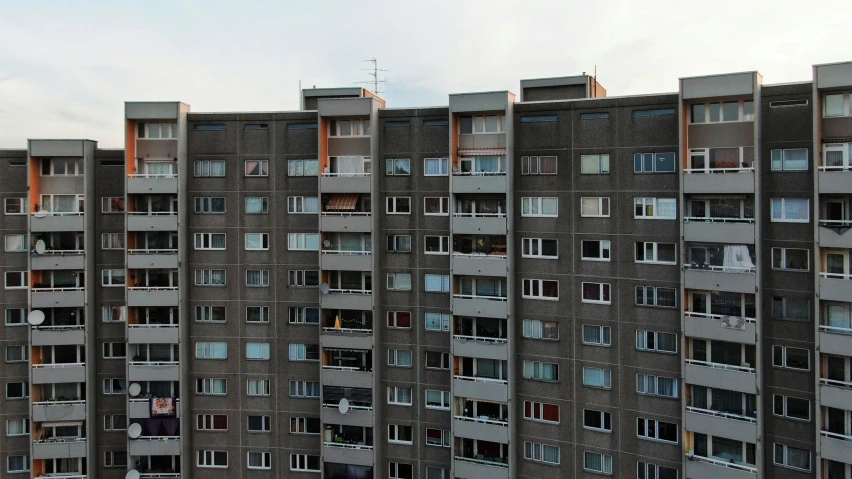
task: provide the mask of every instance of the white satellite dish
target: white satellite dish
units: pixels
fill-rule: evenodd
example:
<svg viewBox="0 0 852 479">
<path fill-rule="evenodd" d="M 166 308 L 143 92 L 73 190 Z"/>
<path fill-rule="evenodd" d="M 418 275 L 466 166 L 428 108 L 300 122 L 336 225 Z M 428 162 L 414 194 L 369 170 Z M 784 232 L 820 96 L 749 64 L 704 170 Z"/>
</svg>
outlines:
<svg viewBox="0 0 852 479">
<path fill-rule="evenodd" d="M 129 387 L 128 391 L 131 396 L 135 397 L 139 395 L 141 391 L 141 385 L 138 383 L 132 383 Z"/>
<path fill-rule="evenodd" d="M 139 479 L 140 477 L 140 473 L 136 470 L 135 469 L 127 472 L 125 479 Z"/>
<path fill-rule="evenodd" d="M 340 413 L 346 415 L 349 411 L 350 407 L 348 399 L 344 398 L 342 398 L 339 402 L 338 409 Z"/>
<path fill-rule="evenodd" d="M 44 254 L 46 250 L 46 246 L 44 241 L 42 240 L 38 240 L 35 245 L 35 249 L 36 253 L 40 255 Z"/>
<path fill-rule="evenodd" d="M 142 432 L 142 426 L 138 423 L 133 423 L 128 427 L 127 432 L 128 436 L 132 439 L 135 439 L 140 437 Z"/>
<path fill-rule="evenodd" d="M 45 317 L 44 313 L 40 310 L 33 310 L 28 314 L 27 321 L 31 326 L 37 326 L 41 325 L 44 321 Z"/>
<path fill-rule="evenodd" d="M 38 218 L 43 218 L 47 216 L 49 212 L 49 211 L 43 209 L 39 211 L 34 213 L 34 216 Z"/>
<path fill-rule="evenodd" d="M 328 248 L 329 247 L 331 246 L 331 242 L 328 240 L 324 240 L 323 243 L 324 247 Z"/>
<path fill-rule="evenodd" d="M 327 295 L 329 292 L 330 288 L 328 284 L 327 283 L 323 283 L 320 288 L 322 294 Z"/>
</svg>

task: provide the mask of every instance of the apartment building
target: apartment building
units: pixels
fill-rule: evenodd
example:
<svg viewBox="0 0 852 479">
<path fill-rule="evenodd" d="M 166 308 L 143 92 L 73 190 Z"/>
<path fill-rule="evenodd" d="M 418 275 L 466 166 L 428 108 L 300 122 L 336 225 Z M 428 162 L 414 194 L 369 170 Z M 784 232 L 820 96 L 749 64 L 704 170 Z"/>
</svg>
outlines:
<svg viewBox="0 0 852 479">
<path fill-rule="evenodd" d="M 194 113 L 180 102 L 126 102 L 124 150 L 102 150 L 91 140 L 30 140 L 27 150 L 0 150 L 0 176 L 4 326 L 0 338 L 4 348 L 0 477 L 185 478 L 275 477 L 476 479 L 607 476 L 638 479 L 783 478 L 852 479 L 852 262 L 852 63 L 814 66 L 813 81 L 772 85 L 753 72 L 682 78 L 677 93 L 613 97 L 591 76 L 522 80 L 517 96 L 509 91 L 451 94 L 446 107 L 388 108 L 384 100 L 362 88 L 304 89 L 301 111 L 264 113 Z"/>
</svg>

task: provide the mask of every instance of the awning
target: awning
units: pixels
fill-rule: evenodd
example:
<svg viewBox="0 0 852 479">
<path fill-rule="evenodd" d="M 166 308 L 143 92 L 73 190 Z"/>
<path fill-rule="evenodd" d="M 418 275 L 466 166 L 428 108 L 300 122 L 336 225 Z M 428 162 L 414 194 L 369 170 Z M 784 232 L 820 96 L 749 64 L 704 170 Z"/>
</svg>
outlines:
<svg viewBox="0 0 852 479">
<path fill-rule="evenodd" d="M 714 194 L 712 195 L 690 195 L 690 199 L 695 200 L 717 200 L 715 199 L 724 200 L 743 200 L 747 199 L 747 195 L 733 194 Z"/>
<path fill-rule="evenodd" d="M 325 207 L 326 210 L 331 211 L 354 211 L 358 202 L 359 196 L 356 192 L 356 194 L 335 194 L 331 195 L 331 199 Z"/>
<path fill-rule="evenodd" d="M 474 148 L 472 149 L 459 149 L 458 152 L 460 156 L 481 156 L 506 155 L 506 148 Z"/>
<path fill-rule="evenodd" d="M 83 421 L 66 421 L 64 422 L 45 422 L 41 423 L 41 427 L 75 427 L 83 425 Z"/>
</svg>

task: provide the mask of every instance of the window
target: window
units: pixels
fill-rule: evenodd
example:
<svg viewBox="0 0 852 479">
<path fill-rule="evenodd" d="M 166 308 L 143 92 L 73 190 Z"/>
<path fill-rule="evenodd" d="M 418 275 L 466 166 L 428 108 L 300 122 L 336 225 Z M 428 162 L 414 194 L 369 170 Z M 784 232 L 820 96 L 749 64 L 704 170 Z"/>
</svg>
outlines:
<svg viewBox="0 0 852 479">
<path fill-rule="evenodd" d="M 583 335 L 582 340 L 583 344 L 601 346 L 611 346 L 611 329 L 609 326 L 587 325 L 582 325 L 582 332 Z"/>
<path fill-rule="evenodd" d="M 248 461 L 247 466 L 248 469 L 256 469 L 267 470 L 271 469 L 271 452 L 262 452 L 248 451 L 247 456 Z"/>
<path fill-rule="evenodd" d="M 202 305 L 195 305 L 195 320 L 199 322 L 226 322 L 226 309 L 224 306 Z"/>
<path fill-rule="evenodd" d="M 407 253 L 411 253 L 411 239 L 410 235 L 388 235 L 388 252 Z"/>
<path fill-rule="evenodd" d="M 247 396 L 269 396 L 271 392 L 270 380 L 266 379 L 247 379 Z"/>
<path fill-rule="evenodd" d="M 537 361 L 523 360 L 523 377 L 529 379 L 547 381 L 559 381 L 558 368 L 558 364 Z"/>
<path fill-rule="evenodd" d="M 558 281 L 554 280 L 524 279 L 522 280 L 523 286 L 522 298 L 535 299 L 558 300 L 559 296 L 558 291 Z"/>
<path fill-rule="evenodd" d="M 591 387 L 607 389 L 611 389 L 611 370 L 595 367 L 583 367 L 583 384 L 588 387 Z"/>
<path fill-rule="evenodd" d="M 825 94 L 823 100 L 823 116 L 827 117 L 846 116 L 849 114 L 844 100 L 847 95 L 844 93 L 832 93 L 828 94 Z"/>
<path fill-rule="evenodd" d="M 26 214 L 28 209 L 28 205 L 25 198 L 18 197 L 16 198 L 10 198 L 4 198 L 4 211 L 6 215 L 22 215 Z"/>
<path fill-rule="evenodd" d="M 318 160 L 314 159 L 308 160 L 297 159 L 295 160 L 288 160 L 288 176 L 292 177 L 313 176 L 318 176 L 319 171 L 318 164 Z"/>
<path fill-rule="evenodd" d="M 774 443 L 774 454 L 773 463 L 780 466 L 809 471 L 811 470 L 810 457 L 810 451 L 803 449 L 796 448 L 786 445 L 778 443 Z"/>
<path fill-rule="evenodd" d="M 315 381 L 296 381 L 290 380 L 290 397 L 299 397 L 312 398 L 319 397 L 319 383 Z"/>
<path fill-rule="evenodd" d="M 200 395 L 223 395 L 227 394 L 227 379 L 219 378 L 196 378 L 196 393 Z"/>
<path fill-rule="evenodd" d="M 125 378 L 104 378 L 103 381 L 103 394 L 108 395 L 123 395 L 127 393 L 126 380 Z"/>
<path fill-rule="evenodd" d="M 412 432 L 412 427 L 403 425 L 389 424 L 388 427 L 388 443 L 411 444 L 413 443 Z"/>
<path fill-rule="evenodd" d="M 558 259 L 558 240 L 554 239 L 534 238 L 522 238 L 522 257 L 531 258 L 547 258 Z"/>
<path fill-rule="evenodd" d="M 214 468 L 226 468 L 228 465 L 228 455 L 227 451 L 199 450 L 197 453 L 197 467 Z"/>
<path fill-rule="evenodd" d="M 269 323 L 269 306 L 246 306 L 246 323 Z"/>
<path fill-rule="evenodd" d="M 6 424 L 6 436 L 17 436 L 28 435 L 30 431 L 28 418 L 20 418 L 18 419 L 7 419 Z"/>
<path fill-rule="evenodd" d="M 678 428 L 677 424 L 639 417 L 637 419 L 637 437 L 644 439 L 654 440 L 673 443 L 678 443 Z"/>
<path fill-rule="evenodd" d="M 589 410 L 583 409 L 583 425 L 584 429 L 589 429 L 604 432 L 612 432 L 612 424 L 611 413 L 609 412 L 594 410 Z"/>
<path fill-rule="evenodd" d="M 504 115 L 493 115 L 469 116 L 463 116 L 459 117 L 459 134 L 464 135 L 471 134 L 498 133 L 506 131 L 506 119 Z"/>
<path fill-rule="evenodd" d="M 125 210 L 124 200 L 125 201 L 124 197 L 102 197 L 102 213 L 123 213 Z"/>
<path fill-rule="evenodd" d="M 370 119 L 343 119 L 339 120 L 329 120 L 329 136 L 339 136 L 343 137 L 350 136 L 369 136 L 371 131 Z"/>
<path fill-rule="evenodd" d="M 293 287 L 316 287 L 319 283 L 319 274 L 317 270 L 288 270 L 288 286 Z"/>
<path fill-rule="evenodd" d="M 795 100 L 782 100 L 770 101 L 769 104 L 770 108 L 776 108 L 799 107 L 806 106 L 810 103 L 807 99 L 799 99 Z"/>
<path fill-rule="evenodd" d="M 5 252 L 22 252 L 27 251 L 28 247 L 27 234 L 6 234 L 5 237 Z"/>
<path fill-rule="evenodd" d="M 194 197 L 195 207 L 195 214 L 225 214 L 225 197 Z"/>
<path fill-rule="evenodd" d="M 610 115 L 608 112 L 594 112 L 590 113 L 580 113 L 580 120 L 601 119 L 609 119 Z"/>
<path fill-rule="evenodd" d="M 637 285 L 635 289 L 635 304 L 641 306 L 664 307 L 671 308 L 676 307 L 677 290 L 673 288 L 646 286 Z"/>
<path fill-rule="evenodd" d="M 412 465 L 408 464 L 399 463 L 393 462 L 389 462 L 389 479 L 413 479 L 413 469 Z"/>
<path fill-rule="evenodd" d="M 675 153 L 638 153 L 634 154 L 634 173 L 640 174 L 655 173 L 670 173 L 676 171 Z"/>
<path fill-rule="evenodd" d="M 610 201 L 609 197 L 585 197 L 581 199 L 581 217 L 610 217 Z"/>
<path fill-rule="evenodd" d="M 426 400 L 426 409 L 433 409 L 448 410 L 450 407 L 450 391 L 433 390 L 427 389 L 425 394 Z"/>
<path fill-rule="evenodd" d="M 437 369 L 448 370 L 450 366 L 450 354 L 446 352 L 426 351 L 426 369 Z"/>
<path fill-rule="evenodd" d="M 449 236 L 430 236 L 428 235 L 424 237 L 425 250 L 425 254 L 436 254 L 444 255 L 449 254 Z"/>
<path fill-rule="evenodd" d="M 704 123 L 727 122 L 754 121 L 754 104 L 752 100 L 732 100 L 734 101 L 699 103 L 691 105 L 691 123 Z"/>
<path fill-rule="evenodd" d="M 808 171 L 808 149 L 773 149 L 771 152 L 771 171 Z"/>
<path fill-rule="evenodd" d="M 319 456 L 303 454 L 290 454 L 290 470 L 293 471 L 316 472 L 321 472 L 320 465 L 320 460 Z"/>
<path fill-rule="evenodd" d="M 388 404 L 398 405 L 411 406 L 412 404 L 411 388 L 399 387 L 394 387 L 390 386 L 387 388 L 388 398 Z"/>
<path fill-rule="evenodd" d="M 610 261 L 611 257 L 610 244 L 610 240 L 581 240 L 581 259 L 587 261 Z"/>
<path fill-rule="evenodd" d="M 196 359 L 227 359 L 227 342 L 196 342 Z"/>
<path fill-rule="evenodd" d="M 450 315 L 445 313 L 425 313 L 424 322 L 426 331 L 449 331 L 450 321 Z"/>
<path fill-rule="evenodd" d="M 610 283 L 600 283 L 582 282 L 581 284 L 582 292 L 582 302 L 586 303 L 605 304 L 611 304 L 610 289 Z"/>
<path fill-rule="evenodd" d="M 809 271 L 809 249 L 784 248 L 774 247 L 771 249 L 772 259 L 772 269 L 778 270 L 799 271 Z"/>
<path fill-rule="evenodd" d="M 28 271 L 7 271 L 5 274 L 5 289 L 25 289 L 29 286 L 28 275 Z"/>
<path fill-rule="evenodd" d="M 226 168 L 224 160 L 196 160 L 194 163 L 194 177 L 225 177 Z"/>
<path fill-rule="evenodd" d="M 521 175 L 553 175 L 557 174 L 557 156 L 523 156 L 521 159 Z"/>
<path fill-rule="evenodd" d="M 268 160 L 245 160 L 245 177 L 264 177 L 268 176 Z"/>
<path fill-rule="evenodd" d="M 425 292 L 441 292 L 445 293 L 450 291 L 450 275 L 426 274 L 424 277 Z"/>
<path fill-rule="evenodd" d="M 593 452 L 584 451 L 584 461 L 583 466 L 585 470 L 610 475 L 612 475 L 612 456 Z"/>
<path fill-rule="evenodd" d="M 678 338 L 677 334 L 642 330 L 636 330 L 636 350 L 666 353 L 677 353 L 677 348 Z"/>
<path fill-rule="evenodd" d="M 387 273 L 387 290 L 404 291 L 411 291 L 411 273 Z"/>
<path fill-rule="evenodd" d="M 411 201 L 410 197 L 387 197 L 386 208 L 386 214 L 411 214 Z"/>
<path fill-rule="evenodd" d="M 524 458 L 533 461 L 556 465 L 560 464 L 560 447 L 526 441 L 524 443 Z"/>
<path fill-rule="evenodd" d="M 122 342 L 104 342 L 102 346 L 103 346 L 103 359 L 115 359 L 126 358 L 126 343 Z"/>
<path fill-rule="evenodd" d="M 426 428 L 426 446 L 450 447 L 452 436 L 450 431 L 433 428 Z"/>
<path fill-rule="evenodd" d="M 554 340 L 558 340 L 559 338 L 558 322 L 551 321 L 524 319 L 523 322 L 523 337 L 531 339 Z"/>
<path fill-rule="evenodd" d="M 642 117 L 665 116 L 670 116 L 675 115 L 675 109 L 650 109 L 646 110 L 633 110 L 633 117 Z"/>
<path fill-rule="evenodd" d="M 555 423 L 560 423 L 560 410 L 558 405 L 532 401 L 524 400 L 524 418 L 528 420 Z"/>
<path fill-rule="evenodd" d="M 167 122 L 142 122 L 137 124 L 137 137 L 141 139 L 160 139 L 165 140 L 178 138 L 178 124 Z M 203 127 L 220 127 L 224 131 L 224 125 L 214 124 L 195 124 L 195 130 L 207 130 Z M 211 130 L 217 128 L 210 128 Z"/>
<path fill-rule="evenodd" d="M 522 209 L 521 216 L 526 217 L 558 217 L 558 198 L 552 197 L 522 197 Z"/>
<path fill-rule="evenodd" d="M 445 216 L 449 214 L 449 197 L 424 197 L 424 214 L 428 215 Z"/>
<path fill-rule="evenodd" d="M 637 242 L 635 245 L 635 263 L 666 264 L 677 264 L 676 245 L 672 243 L 642 242 Z"/>
<path fill-rule="evenodd" d="M 111 322 L 125 322 L 124 313 L 124 306 L 102 306 L 102 322 L 108 323 Z"/>
<path fill-rule="evenodd" d="M 288 233 L 288 250 L 293 251 L 319 251 L 319 234 L 315 233 Z"/>
<path fill-rule="evenodd" d="M 411 327 L 411 312 L 393 311 L 388 311 L 387 316 L 387 327 L 392 328 L 402 328 L 407 329 Z"/>
<path fill-rule="evenodd" d="M 125 247 L 125 238 L 124 233 L 102 233 L 102 249 L 107 250 L 123 250 Z"/>
<path fill-rule="evenodd" d="M 594 175 L 603 174 L 609 174 L 609 169 L 610 165 L 609 160 L 609 155 L 605 154 L 598 155 L 581 155 L 580 161 L 581 165 L 581 174 L 590 174 Z"/>
<path fill-rule="evenodd" d="M 18 308 L 9 308 L 5 310 L 5 326 L 15 326 L 27 324 L 26 321 L 26 310 Z"/>
<path fill-rule="evenodd" d="M 386 174 L 389 176 L 410 176 L 410 159 L 386 159 Z"/>
<path fill-rule="evenodd" d="M 778 395 L 773 395 L 773 415 L 805 421 L 810 421 L 810 400 Z"/>
<path fill-rule="evenodd" d="M 301 344 L 290 343 L 289 346 L 289 360 L 294 361 L 319 361 L 319 345 Z"/>
<path fill-rule="evenodd" d="M 319 324 L 319 308 L 303 307 L 289 307 L 289 322 L 292 324 Z"/>
<path fill-rule="evenodd" d="M 557 115 L 536 115 L 534 116 L 522 116 L 520 121 L 523 123 L 529 123 L 550 122 L 557 122 Z"/>
<path fill-rule="evenodd" d="M 226 271 L 223 269 L 195 269 L 195 285 L 200 286 L 224 286 L 226 283 Z"/>
<path fill-rule="evenodd" d="M 673 198 L 642 198 L 638 197 L 634 199 L 634 218 L 639 219 L 676 219 L 677 215 L 676 208 L 676 200 Z"/>
<path fill-rule="evenodd" d="M 117 286 L 125 286 L 125 269 L 106 269 L 102 271 L 102 286 L 108 287 Z"/>
<path fill-rule="evenodd" d="M 246 270 L 246 286 L 251 287 L 269 287 L 269 270 Z"/>
<path fill-rule="evenodd" d="M 773 357 L 773 366 L 775 367 L 792 369 L 806 371 L 810 370 L 809 359 L 809 350 L 783 346 L 773 345 L 772 349 Z"/>
<path fill-rule="evenodd" d="M 678 398 L 678 386 L 677 379 L 643 374 L 637 374 L 637 394 L 651 395 L 672 398 Z"/>
<path fill-rule="evenodd" d="M 637 462 L 637 479 L 678 479 L 678 474 L 677 469 L 672 468 L 649 463 L 641 462 Z"/>
<path fill-rule="evenodd" d="M 317 435 L 320 434 L 321 427 L 319 418 L 291 417 L 290 420 L 290 434 L 309 435 L 313 434 Z"/>
<path fill-rule="evenodd" d="M 448 158 L 426 158 L 424 161 L 424 176 L 448 176 Z"/>
<path fill-rule="evenodd" d="M 245 197 L 245 214 L 268 214 L 268 197 Z"/>
<path fill-rule="evenodd" d="M 263 415 L 248 415 L 248 424 L 247 428 L 248 432 L 271 432 L 271 417 Z"/>
<path fill-rule="evenodd" d="M 10 474 L 17 473 L 21 473 L 29 471 L 30 463 L 30 455 L 12 455 L 7 457 L 7 472 Z"/>
<path fill-rule="evenodd" d="M 788 222 L 809 223 L 809 199 L 777 198 L 771 198 L 771 222 Z"/>
<path fill-rule="evenodd" d="M 270 343 L 255 343 L 251 342 L 246 344 L 246 359 L 251 360 L 269 360 L 270 356 Z"/>
<path fill-rule="evenodd" d="M 226 250 L 226 233 L 194 233 L 194 250 Z"/>
<path fill-rule="evenodd" d="M 5 360 L 7 363 L 26 362 L 30 359 L 28 355 L 29 348 L 25 345 L 7 345 L 5 348 Z M 125 344 L 121 342 L 122 346 Z"/>
<path fill-rule="evenodd" d="M 387 364 L 390 366 L 401 367 L 412 367 L 412 354 L 411 350 L 393 349 L 388 349 L 388 360 Z"/>
<path fill-rule="evenodd" d="M 288 198 L 288 213 L 295 214 L 315 214 L 319 212 L 319 201 L 318 197 L 290 196 Z"/>
<path fill-rule="evenodd" d="M 775 319 L 809 322 L 811 318 L 811 301 L 807 298 L 779 297 L 772 297 L 772 318 Z"/>
<path fill-rule="evenodd" d="M 228 429 L 228 416 L 224 414 L 198 414 L 196 425 L 197 430 L 221 430 L 223 431 Z"/>
<path fill-rule="evenodd" d="M 41 160 L 41 176 L 83 176 L 84 162 L 82 159 L 72 158 L 58 158 L 50 159 L 46 158 Z"/>
<path fill-rule="evenodd" d="M 105 414 L 104 417 L 104 430 L 112 431 L 125 430 L 127 429 L 127 416 L 124 414 Z"/>
<path fill-rule="evenodd" d="M 29 397 L 29 382 L 6 382 L 6 399 L 18 399 L 25 398 Z"/>
</svg>

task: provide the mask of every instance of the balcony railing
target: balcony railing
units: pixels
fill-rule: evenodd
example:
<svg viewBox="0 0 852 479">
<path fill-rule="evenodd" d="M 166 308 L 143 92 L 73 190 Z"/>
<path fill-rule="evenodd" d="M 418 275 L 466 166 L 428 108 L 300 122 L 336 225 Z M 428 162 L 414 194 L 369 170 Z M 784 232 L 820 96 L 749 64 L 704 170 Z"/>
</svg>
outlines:
<svg viewBox="0 0 852 479">
<path fill-rule="evenodd" d="M 820 325 L 819 328 L 820 331 L 825 332 L 837 334 L 841 334 L 852 335 L 852 328 L 834 326 L 824 325 Z"/>
<path fill-rule="evenodd" d="M 754 474 L 757 474 L 757 468 L 739 464 L 732 462 L 701 456 L 689 454 L 686 459 L 709 463 L 717 466 L 739 470 L 747 472 Z"/>
<path fill-rule="evenodd" d="M 74 363 L 50 363 L 32 364 L 32 369 L 54 369 L 76 367 L 84 367 L 86 363 L 82 362 L 76 362 Z"/>
<path fill-rule="evenodd" d="M 179 324 L 166 323 L 162 324 L 158 324 L 154 323 L 155 324 L 143 323 L 128 323 L 127 327 L 132 329 L 136 328 L 140 329 L 155 328 L 178 328 Z"/>
<path fill-rule="evenodd" d="M 730 317 L 734 315 L 723 315 L 707 313 L 696 312 L 690 311 L 684 311 L 684 316 L 688 317 L 697 318 L 717 320 L 721 321 L 722 318 Z M 742 318 L 747 323 L 755 323 L 757 319 L 748 317 L 740 316 L 735 316 L 733 317 Z"/>
<path fill-rule="evenodd" d="M 75 256 L 82 255 L 86 252 L 83 250 L 66 250 L 51 249 L 43 251 L 45 252 L 40 254 L 34 253 L 40 256 L 48 255 L 59 256 Z"/>
<path fill-rule="evenodd" d="M 722 223 L 744 223 L 753 224 L 755 220 L 752 218 L 735 218 L 713 217 L 684 217 L 683 219 L 685 223 L 692 222 Z"/>
<path fill-rule="evenodd" d="M 82 287 L 50 287 L 39 286 L 31 288 L 31 292 L 71 292 L 82 291 L 85 289 Z"/>
<path fill-rule="evenodd" d="M 824 385 L 832 386 L 841 388 L 852 389 L 852 381 L 846 381 L 836 380 L 825 378 L 820 378 L 820 383 Z"/>
<path fill-rule="evenodd" d="M 720 363 L 715 363 L 707 361 L 698 360 L 692 359 L 687 359 L 684 361 L 688 364 L 690 364 L 707 367 L 726 370 L 743 372 L 750 373 L 756 373 L 756 369 L 751 367 L 739 366 Z"/>
<path fill-rule="evenodd" d="M 360 177 L 370 177 L 372 172 L 349 172 L 345 173 L 327 172 L 323 172 L 320 176 L 327 177 L 347 177 L 351 178 Z"/>
<path fill-rule="evenodd" d="M 852 435 L 848 435 L 822 430 L 820 432 L 821 437 L 822 436 L 840 440 L 848 441 L 852 442 Z"/>
<path fill-rule="evenodd" d="M 480 417 L 475 417 L 459 416 L 457 415 L 453 417 L 458 420 L 463 421 L 479 423 L 486 424 L 490 424 L 508 427 L 508 421 L 501 420 L 488 418 L 484 416 Z"/>
<path fill-rule="evenodd" d="M 372 328 L 349 328 L 341 326 L 341 328 L 337 328 L 332 326 L 330 327 L 323 327 L 322 330 L 324 332 L 345 333 L 356 334 L 367 334 L 372 333 Z"/>
<path fill-rule="evenodd" d="M 457 212 L 452 214 L 455 217 L 465 217 L 486 218 L 505 218 L 507 213 L 471 213 Z"/>
<path fill-rule="evenodd" d="M 372 293 L 372 290 L 362 289 L 356 289 L 334 288 L 330 288 L 328 293 L 343 294 L 352 294 L 367 295 Z"/>
<path fill-rule="evenodd" d="M 131 365 L 142 366 L 171 366 L 178 365 L 179 361 L 176 360 L 160 361 L 132 360 L 127 364 Z"/>
<path fill-rule="evenodd" d="M 148 441 L 176 441 L 180 439 L 180 436 L 141 436 L 134 440 L 141 441 L 143 440 Z"/>
<path fill-rule="evenodd" d="M 738 414 L 724 412 L 701 408 L 691 406 L 687 406 L 686 410 L 693 413 L 707 415 L 748 422 L 755 423 L 757 421 L 756 417 L 751 417 Z"/>
<path fill-rule="evenodd" d="M 179 473 L 140 473 L 139 478 L 142 479 L 148 479 L 169 478 L 180 478 L 181 474 Z"/>
<path fill-rule="evenodd" d="M 368 372 L 372 372 L 372 369 L 367 369 L 367 366 L 348 366 L 326 365 L 322 365 L 322 369 L 342 371 L 353 371 Z"/>
<path fill-rule="evenodd" d="M 755 267 L 724 266 L 719 265 L 688 263 L 685 262 L 683 266 L 684 269 L 695 271 L 708 271 L 730 273 L 748 273 L 753 274 L 757 271 Z"/>
<path fill-rule="evenodd" d="M 509 384 L 507 379 L 488 378 L 482 377 L 478 377 L 459 375 L 454 375 L 454 379 L 458 380 L 476 382 L 480 383 L 499 384 Z"/>
<path fill-rule="evenodd" d="M 321 254 L 338 255 L 348 255 L 346 256 L 355 255 L 371 255 L 373 251 L 365 250 L 321 250 Z"/>
<path fill-rule="evenodd" d="M 322 216 L 371 216 L 371 212 L 351 211 L 323 211 L 319 213 Z"/>
<path fill-rule="evenodd" d="M 361 450 L 373 450 L 374 446 L 370 445 L 360 444 L 352 444 L 340 442 L 323 442 L 323 445 L 327 447 L 333 447 L 350 449 Z"/>
<path fill-rule="evenodd" d="M 35 476 L 35 479 L 86 479 L 87 477 L 86 475 L 70 474 L 64 474 L 58 473 L 56 474 L 51 474 Z"/>
<path fill-rule="evenodd" d="M 65 405 L 74 405 L 76 404 L 81 405 L 86 403 L 86 400 L 76 399 L 65 400 L 57 399 L 51 399 L 53 400 L 41 401 L 37 401 L 32 403 L 33 406 L 42 406 Z"/>
<path fill-rule="evenodd" d="M 373 406 L 354 405 L 350 400 L 349 407 L 350 410 L 367 411 L 373 411 Z M 328 404 L 330 403 L 323 403 L 323 408 L 332 408 L 336 410 L 340 408 L 338 403 Z"/>
<path fill-rule="evenodd" d="M 32 330 L 45 331 L 67 331 L 84 329 L 86 325 L 79 324 L 81 325 L 47 325 L 33 326 Z"/>
<path fill-rule="evenodd" d="M 178 290 L 178 286 L 137 286 L 133 287 L 128 287 L 127 290 L 130 291 L 139 291 L 143 292 L 160 291 L 174 291 Z"/>
<path fill-rule="evenodd" d="M 819 171 L 852 171 L 852 165 L 839 165 L 837 166 L 818 166 Z"/>
<path fill-rule="evenodd" d="M 164 173 L 160 174 L 148 173 L 140 173 L 142 174 L 136 173 L 138 174 L 128 174 L 127 177 L 130 178 L 177 178 L 177 173 Z"/>
<path fill-rule="evenodd" d="M 507 174 L 506 171 L 463 171 L 459 170 L 457 171 L 454 169 L 452 173 L 453 176 L 504 176 Z"/>
<path fill-rule="evenodd" d="M 126 252 L 131 255 L 136 254 L 175 254 L 179 251 L 176 249 L 130 249 Z"/>
<path fill-rule="evenodd" d="M 82 216 L 85 212 L 60 212 L 41 210 L 36 212 L 31 212 L 32 216 L 42 217 L 53 216 Z"/>
<path fill-rule="evenodd" d="M 852 220 L 831 220 L 819 219 L 819 226 L 830 227 L 848 227 L 852 226 Z"/>
<path fill-rule="evenodd" d="M 462 335 L 453 335 L 454 339 L 465 341 L 469 341 L 488 344 L 506 344 L 509 340 L 506 338 L 499 338 L 478 336 Z"/>
<path fill-rule="evenodd" d="M 831 279 L 852 280 L 852 274 L 840 273 L 836 273 L 820 272 L 819 275 L 823 278 Z"/>
<path fill-rule="evenodd" d="M 482 465 L 495 467 L 508 468 L 508 463 L 502 458 L 484 459 L 484 455 L 482 459 L 476 458 L 470 458 L 462 456 L 455 456 L 455 460 L 463 462 Z"/>
<path fill-rule="evenodd" d="M 507 255 L 505 251 L 502 253 L 495 253 L 491 254 L 481 253 L 467 253 L 453 252 L 453 257 L 465 258 L 490 259 L 503 260 L 507 260 Z"/>
<path fill-rule="evenodd" d="M 453 294 L 453 298 L 466 299 L 479 299 L 504 302 L 507 301 L 507 297 L 499 296 L 471 295 L 472 294 Z"/>
<path fill-rule="evenodd" d="M 682 171 L 686 174 L 717 173 L 732 173 L 751 172 L 755 171 L 753 166 L 749 167 L 747 166 L 745 167 L 723 168 L 691 168 L 685 169 Z"/>
<path fill-rule="evenodd" d="M 67 443 L 71 443 L 82 442 L 86 441 L 86 437 L 79 437 L 76 436 L 72 437 L 56 437 L 41 439 L 33 439 L 33 444 L 46 444 Z"/>
</svg>

